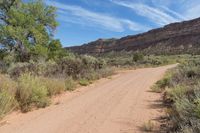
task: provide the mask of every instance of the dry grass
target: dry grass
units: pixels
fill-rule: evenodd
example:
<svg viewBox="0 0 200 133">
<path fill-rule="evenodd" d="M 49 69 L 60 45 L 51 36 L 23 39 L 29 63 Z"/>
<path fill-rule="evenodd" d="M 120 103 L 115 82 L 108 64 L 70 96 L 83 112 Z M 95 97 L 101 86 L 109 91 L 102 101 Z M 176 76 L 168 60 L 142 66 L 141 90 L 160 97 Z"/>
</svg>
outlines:
<svg viewBox="0 0 200 133">
<path fill-rule="evenodd" d="M 83 86 L 88 86 L 90 83 L 90 81 L 86 79 L 80 79 L 79 82 L 80 85 Z"/>
<path fill-rule="evenodd" d="M 65 90 L 69 91 L 73 91 L 76 87 L 76 85 L 77 83 L 70 77 L 66 79 L 65 82 Z"/>
<path fill-rule="evenodd" d="M 10 76 L 4 75 L 1 74 L 0 77 L 0 118 L 1 118 L 16 108 L 17 108 L 18 105 L 15 99 L 15 95 L 17 86 L 16 82 L 12 81 L 9 77 Z"/>
<path fill-rule="evenodd" d="M 44 82 L 43 83 L 46 87 L 48 91 L 48 96 L 51 96 L 56 95 L 62 93 L 65 89 L 65 80 L 64 79 L 60 79 L 46 78 L 42 78 L 40 79 Z"/>
<path fill-rule="evenodd" d="M 18 86 L 16 97 L 23 112 L 26 112 L 32 109 L 30 108 L 33 106 L 39 107 L 38 108 L 47 106 L 48 105 L 49 105 L 48 93 L 48 89 L 44 84 L 40 78 L 33 76 L 30 74 L 23 74 L 23 75 L 19 77 L 18 82 L 19 85 Z"/>
<path fill-rule="evenodd" d="M 142 127 L 143 130 L 147 132 L 152 132 L 154 128 L 155 124 L 150 120 L 149 121 L 144 123 Z"/>
</svg>

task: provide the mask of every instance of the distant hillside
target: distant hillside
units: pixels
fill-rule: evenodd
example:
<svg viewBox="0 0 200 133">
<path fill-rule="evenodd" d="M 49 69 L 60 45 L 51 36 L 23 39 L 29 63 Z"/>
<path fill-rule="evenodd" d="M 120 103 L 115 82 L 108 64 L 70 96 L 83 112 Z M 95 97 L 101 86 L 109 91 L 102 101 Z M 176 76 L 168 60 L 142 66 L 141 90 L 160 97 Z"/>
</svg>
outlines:
<svg viewBox="0 0 200 133">
<path fill-rule="evenodd" d="M 169 54 L 190 53 L 194 53 L 199 54 L 200 52 L 200 18 L 196 19 L 177 23 L 173 23 L 157 29 L 151 30 L 147 32 L 141 34 L 128 36 L 118 39 L 100 39 L 96 41 L 85 44 L 81 46 L 77 46 L 66 48 L 74 52 L 82 54 L 88 53 L 89 54 L 95 54 L 113 51 L 123 51 L 121 50 L 130 51 L 135 51 L 139 50 L 147 54 Z"/>
</svg>

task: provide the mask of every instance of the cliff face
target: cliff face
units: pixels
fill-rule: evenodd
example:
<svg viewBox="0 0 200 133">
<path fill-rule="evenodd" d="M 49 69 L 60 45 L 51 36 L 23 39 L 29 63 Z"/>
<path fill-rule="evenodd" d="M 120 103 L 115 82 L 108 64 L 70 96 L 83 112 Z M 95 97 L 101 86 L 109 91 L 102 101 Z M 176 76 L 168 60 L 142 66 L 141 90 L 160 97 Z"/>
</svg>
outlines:
<svg viewBox="0 0 200 133">
<path fill-rule="evenodd" d="M 135 51 L 139 50 L 145 52 L 143 53 L 152 54 L 162 54 L 164 53 L 169 54 L 190 53 L 200 53 L 200 18 L 193 20 L 170 24 L 165 26 L 162 28 L 155 29 L 141 34 L 129 36 L 118 39 L 108 39 L 106 40 L 100 39 L 96 41 L 85 44 L 81 46 L 77 46 L 66 48 L 74 52 L 82 54 L 88 53 L 89 54 L 101 53 L 113 51 L 120 51 L 124 50 L 129 51 Z"/>
</svg>

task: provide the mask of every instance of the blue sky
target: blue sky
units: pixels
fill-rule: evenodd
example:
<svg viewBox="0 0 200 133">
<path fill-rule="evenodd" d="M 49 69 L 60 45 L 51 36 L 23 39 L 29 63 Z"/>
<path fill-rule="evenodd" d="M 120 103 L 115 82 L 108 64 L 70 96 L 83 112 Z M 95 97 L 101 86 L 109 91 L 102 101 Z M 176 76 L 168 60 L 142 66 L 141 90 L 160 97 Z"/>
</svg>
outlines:
<svg viewBox="0 0 200 133">
<path fill-rule="evenodd" d="M 61 40 L 63 46 L 69 46 L 80 45 L 101 38 L 119 38 L 127 35 L 131 35 L 140 33 L 156 28 L 161 27 L 167 24 L 195 18 L 200 17 L 200 0 L 45 0 L 45 4 L 57 7 L 57 18 L 59 25 L 55 33 L 55 37 Z"/>
</svg>

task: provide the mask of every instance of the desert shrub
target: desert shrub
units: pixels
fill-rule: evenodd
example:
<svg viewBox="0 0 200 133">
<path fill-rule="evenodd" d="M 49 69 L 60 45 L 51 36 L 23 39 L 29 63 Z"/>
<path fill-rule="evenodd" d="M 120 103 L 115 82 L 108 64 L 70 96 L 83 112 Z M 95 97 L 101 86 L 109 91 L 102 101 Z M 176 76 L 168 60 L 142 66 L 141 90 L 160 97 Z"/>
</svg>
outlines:
<svg viewBox="0 0 200 133">
<path fill-rule="evenodd" d="M 159 88 L 157 84 L 155 84 L 152 86 L 151 87 L 152 92 L 160 93 L 164 90 L 161 88 Z"/>
<path fill-rule="evenodd" d="M 167 112 L 169 116 L 170 123 L 172 124 L 172 128 L 169 130 L 172 132 L 182 132 L 187 130 L 185 129 L 191 129 L 193 132 L 198 130 L 199 131 L 200 127 L 199 129 L 198 123 L 200 122 L 198 117 L 197 116 L 198 111 L 197 106 L 198 101 L 195 100 L 193 96 L 193 98 L 189 98 L 187 95 L 187 93 L 184 93 L 183 88 L 179 87 L 178 86 L 171 97 L 173 100 L 173 102 L 171 106 L 171 111 L 169 111 Z M 173 97 L 174 96 L 176 97 Z"/>
<path fill-rule="evenodd" d="M 162 64 L 163 63 L 159 60 L 155 58 L 154 60 L 154 58 L 150 60 L 150 64 L 152 64 L 154 66 L 158 66 Z"/>
<path fill-rule="evenodd" d="M 144 59 L 144 55 L 142 53 L 136 52 L 138 53 L 134 53 L 133 58 L 134 63 L 135 62 L 140 61 Z"/>
<path fill-rule="evenodd" d="M 80 57 L 73 56 L 69 56 L 62 59 L 57 62 L 59 67 L 58 66 L 57 70 L 58 68 L 57 73 L 60 73 L 60 75 L 64 75 L 73 77 L 74 79 L 83 78 L 93 78 L 91 77 L 95 75 L 90 74 L 92 75 L 88 74 L 101 69 L 104 69 L 106 64 L 104 59 L 98 59 L 94 57 L 86 55 L 84 55 Z"/>
<path fill-rule="evenodd" d="M 84 79 L 89 81 L 90 82 L 91 82 L 98 79 L 103 78 L 110 76 L 114 74 L 114 69 L 112 68 L 104 67 L 106 68 L 96 70 L 95 72 L 95 70 L 91 70 L 81 75 L 79 79 Z"/>
<path fill-rule="evenodd" d="M 167 113 L 169 117 L 169 125 L 171 125 L 170 132 L 179 132 L 184 133 L 189 132 L 193 133 L 200 132 L 200 99 L 200 86 L 199 82 L 200 78 L 199 73 L 200 75 L 200 64 L 198 60 L 190 60 L 192 61 L 184 62 L 184 64 L 179 65 L 177 69 L 173 69 L 173 74 L 168 85 L 168 82 L 163 81 L 159 87 L 161 88 L 166 85 L 167 82 L 168 89 L 166 90 L 165 97 L 167 97 L 169 102 L 168 103 L 169 110 Z"/>
<path fill-rule="evenodd" d="M 194 114 L 195 104 L 193 102 L 186 97 L 181 97 L 183 98 L 177 98 L 172 107 L 172 111 L 169 115 L 171 120 L 173 124 L 173 128 L 174 132 L 179 131 L 180 131 L 186 127 L 191 127 L 192 129 L 194 125 L 196 125 L 199 120 L 197 118 L 195 112 Z"/>
<path fill-rule="evenodd" d="M 72 77 L 68 77 L 65 81 L 65 90 L 69 91 L 73 91 L 74 90 L 76 86 L 76 82 L 74 81 Z"/>
<path fill-rule="evenodd" d="M 8 69 L 7 72 L 10 76 L 14 77 L 18 77 L 22 74 L 28 72 L 29 70 L 33 70 L 34 69 L 32 65 L 28 63 L 14 63 L 16 64 L 12 64 Z"/>
<path fill-rule="evenodd" d="M 50 76 L 55 73 L 54 72 L 57 67 L 55 62 L 53 61 L 41 61 L 43 60 L 36 62 L 33 61 L 21 63 L 17 63 L 10 65 L 10 66 L 7 71 L 8 74 L 13 77 L 16 78 L 25 73 L 31 73 L 38 76 Z"/>
<path fill-rule="evenodd" d="M 40 65 L 45 67 L 43 67 L 39 70 L 44 70 L 42 71 L 41 72 L 41 76 L 46 77 L 51 77 L 54 78 L 63 76 L 59 74 L 61 73 L 58 72 L 59 67 L 57 63 L 53 60 L 50 60 L 48 61 L 40 64 L 46 64 L 44 65 Z"/>
<path fill-rule="evenodd" d="M 99 58 L 98 60 L 98 64 L 97 65 L 98 69 L 101 69 L 106 67 L 107 65 L 107 63 L 105 59 Z"/>
<path fill-rule="evenodd" d="M 82 56 L 81 55 L 81 59 L 85 68 L 88 69 L 89 68 L 95 70 L 104 68 L 106 65 L 106 61 L 102 58 L 96 58 L 92 56 L 86 55 Z"/>
<path fill-rule="evenodd" d="M 46 78 L 41 78 L 41 82 L 42 81 L 44 86 L 46 87 L 48 92 L 48 96 L 52 96 L 58 94 L 59 94 L 65 90 L 65 80 L 64 79 L 60 79 Z"/>
<path fill-rule="evenodd" d="M 200 97 L 196 99 L 195 98 L 195 102 L 196 106 L 194 110 L 198 118 L 200 118 Z"/>
<path fill-rule="evenodd" d="M 83 55 L 81 58 L 83 63 L 85 67 L 94 68 L 98 67 L 96 66 L 98 61 L 95 57 L 87 55 Z"/>
<path fill-rule="evenodd" d="M 165 77 L 161 80 L 160 80 L 157 82 L 156 83 L 158 86 L 159 87 L 163 89 L 167 86 L 169 85 L 170 77 Z"/>
<path fill-rule="evenodd" d="M 190 59 L 190 56 L 182 55 L 143 55 L 143 52 L 130 52 L 124 51 L 122 52 L 113 52 L 107 53 L 100 55 L 106 61 L 108 65 L 120 67 L 145 67 L 160 66 L 170 64 L 174 64 L 178 62 L 185 62 Z"/>
<path fill-rule="evenodd" d="M 107 61 L 110 66 L 115 66 L 120 67 L 125 66 L 126 59 L 116 58 L 117 59 L 113 58 L 111 59 L 110 59 Z"/>
<path fill-rule="evenodd" d="M 66 57 L 58 61 L 59 70 L 56 70 L 60 73 L 64 75 L 72 76 L 73 78 L 77 78 L 77 75 L 82 73 L 84 71 L 83 67 L 83 63 L 82 63 L 81 59 L 77 58 L 72 56 L 73 57 Z"/>
<path fill-rule="evenodd" d="M 17 107 L 17 103 L 15 99 L 15 96 L 8 91 L 4 90 L 1 90 L 0 93 L 0 119 L 4 117 L 5 115 L 13 110 Z"/>
<path fill-rule="evenodd" d="M 0 118 L 4 116 L 4 115 L 8 113 L 17 107 L 17 103 L 15 99 L 15 95 L 17 87 L 16 81 L 15 83 L 12 79 L 10 79 L 8 75 L 2 75 L 1 73 L 0 78 Z"/>
<path fill-rule="evenodd" d="M 59 68 L 58 64 L 54 61 L 53 60 L 45 61 L 41 60 L 37 62 L 35 62 L 33 61 L 21 63 L 17 63 L 10 65 L 9 70 L 8 68 L 7 72 L 10 76 L 14 78 L 18 78 L 21 75 L 25 73 L 31 73 L 38 76 L 53 77 L 58 77 L 62 75 L 59 72 Z"/>
<path fill-rule="evenodd" d="M 180 99 L 185 96 L 185 95 L 187 91 L 186 87 L 178 85 L 178 86 L 175 87 L 167 90 L 167 94 L 175 101 L 178 99 Z"/>
<path fill-rule="evenodd" d="M 147 132 L 152 132 L 155 126 L 154 124 L 150 119 L 149 121 L 144 123 L 142 127 L 142 131 L 143 130 Z"/>
<path fill-rule="evenodd" d="M 168 71 L 161 80 L 158 81 L 151 87 L 152 91 L 157 92 L 162 92 L 165 88 L 170 86 L 170 81 L 171 83 L 173 73 Z"/>
<path fill-rule="evenodd" d="M 5 90 L 14 95 L 16 93 L 17 83 L 10 78 L 9 75 L 4 75 L 0 74 L 0 91 Z"/>
<path fill-rule="evenodd" d="M 200 83 L 198 82 L 199 83 L 195 86 L 193 92 L 194 90 L 193 96 L 194 100 L 193 100 L 196 106 L 195 105 L 195 110 L 194 110 L 198 118 L 200 119 Z"/>
<path fill-rule="evenodd" d="M 98 70 L 97 72 L 101 78 L 104 78 L 110 76 L 114 74 L 114 68 L 112 68 L 106 67 L 106 68 Z"/>
<path fill-rule="evenodd" d="M 86 79 L 90 81 L 96 80 L 100 78 L 101 77 L 99 73 L 93 70 L 89 70 L 91 71 L 86 72 L 81 75 L 80 75 L 79 79 Z"/>
<path fill-rule="evenodd" d="M 4 63 L 6 62 L 0 61 L 0 73 L 6 73 L 7 71 L 8 66 Z"/>
<path fill-rule="evenodd" d="M 90 84 L 90 81 L 86 79 L 81 79 L 80 78 L 79 83 L 81 86 L 86 86 Z"/>
<path fill-rule="evenodd" d="M 18 101 L 22 111 L 25 112 L 30 110 L 32 106 L 34 106 L 38 107 L 38 108 L 47 106 L 49 104 L 49 100 L 47 96 L 48 94 L 48 90 L 47 88 L 39 78 L 35 76 L 33 76 L 29 73 L 28 73 L 20 76 L 18 80 L 18 85 L 16 97 Z"/>
<path fill-rule="evenodd" d="M 197 66 L 188 66 L 184 68 L 184 71 L 187 77 L 189 78 L 193 78 L 200 75 L 200 68 Z"/>
</svg>

